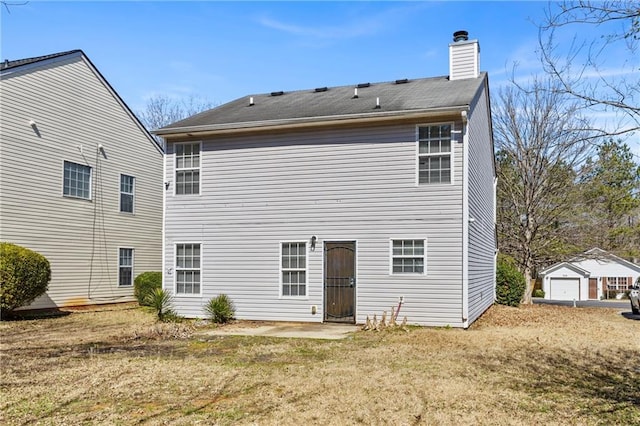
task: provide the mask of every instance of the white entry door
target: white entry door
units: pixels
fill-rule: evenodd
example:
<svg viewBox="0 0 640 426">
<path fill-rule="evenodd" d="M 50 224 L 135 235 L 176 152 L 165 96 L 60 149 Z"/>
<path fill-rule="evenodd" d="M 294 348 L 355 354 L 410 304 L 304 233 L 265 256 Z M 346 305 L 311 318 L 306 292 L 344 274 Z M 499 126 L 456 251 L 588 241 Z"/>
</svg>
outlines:
<svg viewBox="0 0 640 426">
<path fill-rule="evenodd" d="M 579 278 L 551 278 L 550 283 L 550 299 L 555 300 L 580 300 L 580 295 L 579 286 L 580 282 Z"/>
</svg>

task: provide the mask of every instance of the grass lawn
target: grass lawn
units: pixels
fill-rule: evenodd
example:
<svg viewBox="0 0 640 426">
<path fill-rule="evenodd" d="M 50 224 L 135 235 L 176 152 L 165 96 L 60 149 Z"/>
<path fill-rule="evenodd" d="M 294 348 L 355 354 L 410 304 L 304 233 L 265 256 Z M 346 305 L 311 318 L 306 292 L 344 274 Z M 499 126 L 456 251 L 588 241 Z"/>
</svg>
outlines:
<svg viewBox="0 0 640 426">
<path fill-rule="evenodd" d="M 256 337 L 203 337 L 199 333 L 209 327 L 200 323 L 156 324 L 153 315 L 129 306 L 72 312 L 69 316 L 0 323 L 1 353 L 0 424 L 288 424 L 381 424 L 407 425 L 418 424 L 525 424 L 640 424 L 640 322 L 625 318 L 615 309 L 558 307 L 537 305 L 519 308 L 494 306 L 468 330 L 412 328 L 407 331 L 358 332 L 344 340 L 334 341 Z"/>
</svg>

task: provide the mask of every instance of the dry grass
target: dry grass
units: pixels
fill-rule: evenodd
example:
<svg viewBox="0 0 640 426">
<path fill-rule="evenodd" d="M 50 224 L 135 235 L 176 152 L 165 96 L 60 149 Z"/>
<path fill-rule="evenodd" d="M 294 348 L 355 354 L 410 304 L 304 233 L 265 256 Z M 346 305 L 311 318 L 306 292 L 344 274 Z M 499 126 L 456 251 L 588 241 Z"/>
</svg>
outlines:
<svg viewBox="0 0 640 426">
<path fill-rule="evenodd" d="M 328 341 L 247 337 L 198 337 L 200 325 L 188 322 L 177 324 L 156 324 L 152 315 L 136 309 L 76 312 L 64 317 L 0 323 L 2 363 L 0 418 L 2 424 L 311 424 L 527 424 L 640 424 L 640 322 L 623 317 L 617 310 L 536 306 L 520 308 L 493 307 L 469 330 L 416 328 L 406 331 L 360 332 L 345 340 Z"/>
</svg>

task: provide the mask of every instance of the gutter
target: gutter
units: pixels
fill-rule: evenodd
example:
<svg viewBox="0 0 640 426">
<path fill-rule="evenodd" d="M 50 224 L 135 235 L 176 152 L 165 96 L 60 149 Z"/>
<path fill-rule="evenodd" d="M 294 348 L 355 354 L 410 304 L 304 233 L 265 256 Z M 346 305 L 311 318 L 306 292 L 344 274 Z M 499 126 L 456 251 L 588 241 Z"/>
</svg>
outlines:
<svg viewBox="0 0 640 426">
<path fill-rule="evenodd" d="M 463 110 L 468 110 L 468 104 L 459 106 L 423 109 L 418 110 L 366 113 L 356 114 L 282 119 L 218 124 L 182 127 L 164 128 L 151 131 L 152 134 L 167 138 L 188 138 L 208 135 L 212 135 L 289 130 L 294 129 L 360 124 L 368 124 L 372 122 L 406 121 L 424 118 L 431 118 L 458 115 Z"/>
</svg>

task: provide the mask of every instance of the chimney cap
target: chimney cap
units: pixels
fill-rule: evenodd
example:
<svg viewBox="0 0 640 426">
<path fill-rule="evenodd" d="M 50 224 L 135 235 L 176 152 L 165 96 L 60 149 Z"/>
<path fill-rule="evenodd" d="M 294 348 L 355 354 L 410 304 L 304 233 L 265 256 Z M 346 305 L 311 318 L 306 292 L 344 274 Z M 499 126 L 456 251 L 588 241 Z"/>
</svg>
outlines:
<svg viewBox="0 0 640 426">
<path fill-rule="evenodd" d="M 453 41 L 456 42 L 464 41 L 468 41 L 468 32 L 465 30 L 461 30 L 453 33 Z"/>
</svg>

